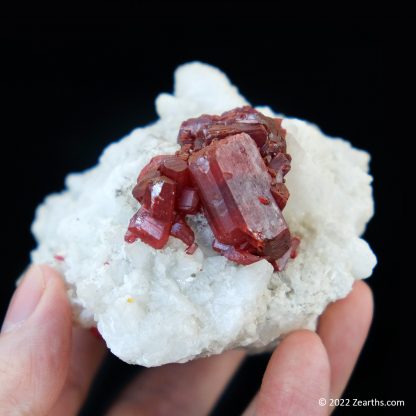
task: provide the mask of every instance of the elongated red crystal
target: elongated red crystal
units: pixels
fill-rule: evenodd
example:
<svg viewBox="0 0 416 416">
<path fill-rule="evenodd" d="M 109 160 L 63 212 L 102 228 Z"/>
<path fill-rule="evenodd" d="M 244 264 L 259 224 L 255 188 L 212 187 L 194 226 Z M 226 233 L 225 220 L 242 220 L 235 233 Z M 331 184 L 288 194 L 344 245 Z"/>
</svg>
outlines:
<svg viewBox="0 0 416 416">
<path fill-rule="evenodd" d="M 203 115 L 197 118 L 189 119 L 182 123 L 179 133 L 178 142 L 181 145 L 190 145 L 193 150 L 198 150 L 210 144 L 215 139 L 221 139 L 228 136 L 244 132 L 250 135 L 256 142 L 259 148 L 262 153 L 277 153 L 286 151 L 285 131 L 281 126 L 281 119 L 276 119 L 265 116 L 248 105 L 243 107 L 234 109 L 224 113 L 220 116 Z"/>
<path fill-rule="evenodd" d="M 135 215 L 131 218 L 125 238 L 126 242 L 132 243 L 139 238 L 146 243 L 157 249 L 162 249 L 168 240 L 171 224 L 168 222 L 154 218 L 148 210 L 143 207 L 141 207 Z"/>
<path fill-rule="evenodd" d="M 164 176 L 160 176 L 153 179 L 149 182 L 144 195 L 142 203 L 144 207 L 148 210 L 152 216 L 156 219 L 171 223 L 173 220 L 175 212 L 174 211 L 176 189 L 177 185 L 173 180 Z"/>
<path fill-rule="evenodd" d="M 176 182 L 179 187 L 183 187 L 190 184 L 188 168 L 187 162 L 180 158 L 181 157 L 174 156 L 163 161 L 159 168 L 160 174 L 165 175 Z"/>
<path fill-rule="evenodd" d="M 141 179 L 139 179 L 136 185 L 133 189 L 132 193 L 135 199 L 141 203 L 143 203 L 143 200 L 151 182 L 156 178 L 161 176 L 159 171 L 154 169 L 153 170 L 149 170 L 143 175 L 141 175 Z"/>
<path fill-rule="evenodd" d="M 256 262 L 262 259 L 262 257 L 253 254 L 246 250 L 239 249 L 232 245 L 224 244 L 215 239 L 212 246 L 215 251 L 216 251 L 222 254 L 222 255 L 230 260 L 243 265 L 248 265 Z"/>
<path fill-rule="evenodd" d="M 192 177 L 199 190 L 206 215 L 215 236 L 221 243 L 229 245 L 237 245 L 247 242 L 260 250 L 267 251 L 267 255 L 273 258 L 277 258 L 285 253 L 290 245 L 290 235 L 285 221 L 270 191 L 271 179 L 266 166 L 257 148 L 256 143 L 247 133 L 241 133 L 216 142 L 206 147 L 192 155 L 189 160 L 189 166 Z M 268 204 L 262 203 L 266 199 Z"/>
<path fill-rule="evenodd" d="M 269 168 L 274 170 L 277 183 L 278 182 L 283 182 L 283 179 L 285 175 L 289 172 L 290 168 L 290 160 L 291 162 L 290 156 L 284 153 L 279 153 L 274 157 L 272 158 L 269 164 Z"/>
<path fill-rule="evenodd" d="M 200 200 L 198 192 L 195 188 L 186 187 L 182 190 L 181 194 L 177 200 L 177 208 L 181 213 L 190 215 L 191 214 L 195 214 L 198 212 L 200 204 Z"/>
<path fill-rule="evenodd" d="M 160 155 L 152 158 L 150 162 L 143 168 L 138 177 L 136 186 L 133 189 L 132 193 L 136 200 L 143 204 L 143 199 L 145 195 L 151 181 L 156 178 L 161 176 L 160 168 L 164 162 L 171 159 L 175 159 L 176 157 L 172 155 Z M 165 176 L 171 177 L 167 175 Z"/>
<path fill-rule="evenodd" d="M 154 157 L 153 157 L 149 163 L 142 169 L 137 179 L 137 183 L 138 183 L 143 180 L 146 175 L 150 174 L 150 176 L 159 169 L 164 160 L 175 157 L 172 155 L 159 155 Z"/>
<path fill-rule="evenodd" d="M 277 183 L 273 185 L 272 185 L 270 189 L 273 196 L 280 210 L 283 210 L 286 205 L 289 195 L 288 189 L 284 183 Z"/>
<path fill-rule="evenodd" d="M 293 237 L 291 244 L 291 245 L 288 249 L 281 257 L 276 260 L 272 261 L 272 263 L 276 271 L 280 271 L 284 270 L 285 267 L 290 258 L 294 259 L 297 255 L 297 250 L 300 243 L 300 239 L 297 237 Z"/>
<path fill-rule="evenodd" d="M 132 218 L 125 238 L 127 242 L 133 242 L 138 238 L 157 249 L 165 245 L 170 235 L 180 239 L 189 247 L 185 251 L 191 255 L 197 247 L 193 230 L 186 222 L 186 216 L 202 212 L 207 218 L 214 235 L 213 248 L 232 261 L 246 265 L 266 258 L 278 270 L 282 270 L 289 259 L 294 257 L 300 240 L 296 237 L 292 237 L 281 212 L 290 196 L 284 178 L 290 169 L 291 157 L 286 152 L 285 131 L 281 125 L 281 119 L 268 117 L 248 106 L 227 111 L 221 115 L 205 115 L 184 121 L 179 130 L 178 141 L 182 148 L 174 155 L 162 155 L 153 157 L 140 173 L 132 195 L 143 205 Z"/>
<path fill-rule="evenodd" d="M 183 241 L 186 245 L 190 246 L 194 243 L 195 239 L 195 236 L 193 231 L 182 216 L 181 215 L 177 215 L 173 224 L 171 228 L 170 234 L 175 237 L 178 238 Z"/>
</svg>

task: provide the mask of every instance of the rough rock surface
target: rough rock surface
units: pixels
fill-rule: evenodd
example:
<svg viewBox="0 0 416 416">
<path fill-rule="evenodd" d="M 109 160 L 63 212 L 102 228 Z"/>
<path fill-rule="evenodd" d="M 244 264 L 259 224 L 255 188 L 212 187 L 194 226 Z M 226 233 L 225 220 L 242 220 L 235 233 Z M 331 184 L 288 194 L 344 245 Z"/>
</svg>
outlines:
<svg viewBox="0 0 416 416">
<path fill-rule="evenodd" d="M 368 278 L 377 261 L 368 245 L 360 236 L 373 213 L 371 178 L 367 173 L 369 158 L 368 153 L 352 148 L 347 141 L 327 137 L 315 126 L 300 120 L 285 118 L 282 125 L 287 131 L 288 152 L 292 155 L 292 169 L 286 177 L 291 196 L 285 209 L 285 217 L 293 233 L 302 237 L 298 257 L 288 264 L 284 272 L 276 273 L 266 260 L 247 266 L 237 265 L 212 250 L 210 230 L 202 216 L 195 216 L 189 221 L 195 232 L 198 248 L 193 255 L 184 254 L 186 245 L 172 236 L 164 249 L 157 250 L 140 241 L 130 245 L 123 240 L 126 226 L 138 206 L 131 193 L 138 173 L 153 155 L 174 153 L 179 147 L 175 140 L 182 120 L 205 113 L 216 114 L 247 103 L 221 71 L 198 62 L 180 66 L 175 74 L 175 89 L 173 94 L 160 94 L 155 102 L 160 119 L 154 124 L 134 130 L 130 135 L 106 148 L 97 166 L 83 173 L 71 174 L 66 178 L 66 191 L 48 196 L 37 212 L 33 227 L 38 246 L 32 253 L 32 261 L 50 263 L 62 272 L 68 285 L 68 295 L 74 307 L 74 316 L 83 326 L 96 326 L 114 354 L 129 363 L 153 366 L 171 362 L 184 362 L 199 356 L 215 354 L 231 348 L 244 346 L 253 352 L 274 346 L 282 335 L 297 328 L 315 328 L 317 319 L 328 303 L 347 295 L 355 279 Z M 257 108 L 266 115 L 275 116 L 268 107 Z"/>
</svg>

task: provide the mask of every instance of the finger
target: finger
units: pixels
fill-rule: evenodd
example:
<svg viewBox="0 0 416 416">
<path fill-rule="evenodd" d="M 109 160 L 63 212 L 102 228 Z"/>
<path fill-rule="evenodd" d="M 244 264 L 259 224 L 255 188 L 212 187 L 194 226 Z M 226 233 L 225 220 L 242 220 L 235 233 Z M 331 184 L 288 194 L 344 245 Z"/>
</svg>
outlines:
<svg viewBox="0 0 416 416">
<path fill-rule="evenodd" d="M 139 375 L 123 393 L 109 413 L 112 416 L 125 416 L 141 414 L 148 415 L 199 415 L 208 414 L 244 357 L 245 352 L 234 350 L 216 356 L 200 359 L 183 364 L 170 364 L 150 369 Z"/>
<path fill-rule="evenodd" d="M 331 383 L 330 398 L 336 398 L 340 397 L 349 379 L 363 345 L 367 336 L 372 317 L 373 309 L 373 301 L 371 291 L 367 284 L 361 281 L 357 281 L 354 285 L 352 291 L 346 298 L 329 305 L 319 321 L 318 332 L 327 350 L 331 367 Z"/>
<path fill-rule="evenodd" d="M 90 331 L 80 328 L 73 328 L 71 355 L 68 375 L 61 393 L 50 414 L 64 416 L 77 414 L 84 401 L 97 370 L 102 361 L 107 349 L 103 341 L 92 335 Z"/>
<path fill-rule="evenodd" d="M 0 337 L 0 415 L 17 415 L 29 414 L 34 416 L 47 414 L 58 396 L 66 378 L 69 362 L 71 335 L 71 313 L 62 279 L 57 272 L 46 266 L 35 266 L 29 269 L 15 293 L 9 306 Z"/>
<path fill-rule="evenodd" d="M 284 339 L 272 355 L 266 370 L 261 387 L 256 397 L 245 411 L 244 415 L 270 416 L 275 415 L 296 415 L 303 416 L 326 415 L 328 411 L 326 407 L 319 405 L 319 399 L 328 399 L 330 384 L 330 371 L 328 357 L 320 338 L 313 332 L 303 330 L 291 333 Z"/>
</svg>

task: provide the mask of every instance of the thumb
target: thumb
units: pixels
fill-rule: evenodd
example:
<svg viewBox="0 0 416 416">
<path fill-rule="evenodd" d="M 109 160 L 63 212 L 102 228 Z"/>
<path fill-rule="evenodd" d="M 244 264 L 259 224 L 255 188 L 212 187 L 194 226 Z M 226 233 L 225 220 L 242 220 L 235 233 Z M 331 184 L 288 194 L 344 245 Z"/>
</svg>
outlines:
<svg viewBox="0 0 416 416">
<path fill-rule="evenodd" d="M 0 336 L 0 414 L 15 415 L 29 414 L 35 416 L 47 414 L 57 398 L 64 383 L 68 369 L 71 338 L 71 313 L 63 282 L 58 273 L 46 266 L 39 266 L 35 265 L 30 267 L 12 298 L 5 318 Z"/>
</svg>

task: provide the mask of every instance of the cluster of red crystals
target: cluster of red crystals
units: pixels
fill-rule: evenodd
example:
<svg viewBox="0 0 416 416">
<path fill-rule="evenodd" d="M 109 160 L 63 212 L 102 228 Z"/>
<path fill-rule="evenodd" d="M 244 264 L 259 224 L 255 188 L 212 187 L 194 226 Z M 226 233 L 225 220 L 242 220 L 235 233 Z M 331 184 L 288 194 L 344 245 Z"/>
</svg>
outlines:
<svg viewBox="0 0 416 416">
<path fill-rule="evenodd" d="M 170 235 L 180 239 L 188 246 L 186 252 L 191 255 L 196 249 L 195 236 L 186 221 L 186 215 L 193 215 L 202 211 L 207 218 L 214 235 L 213 248 L 232 261 L 247 265 L 265 258 L 278 270 L 282 270 L 290 258 L 294 258 L 300 239 L 292 237 L 282 214 L 289 196 L 284 177 L 290 169 L 291 158 L 286 152 L 285 131 L 281 126 L 281 119 L 268 117 L 248 106 L 226 112 L 219 116 L 205 115 L 182 122 L 177 140 L 182 148 L 174 155 L 163 155 L 154 157 L 139 174 L 133 195 L 142 205 L 138 212 L 132 217 L 125 238 L 130 243 L 138 238 L 157 249 L 164 247 Z"/>
<path fill-rule="evenodd" d="M 195 239 L 193 231 L 186 222 L 185 215 L 198 213 L 200 204 L 198 194 L 191 181 L 187 162 L 175 155 L 161 155 L 153 158 L 140 172 L 137 183 L 132 192 L 134 197 L 140 202 L 141 206 L 137 213 L 131 218 L 125 240 L 130 243 L 134 242 L 138 238 L 155 248 L 160 249 L 164 247 L 170 235 L 181 239 L 188 247 L 191 252 Z"/>
</svg>

